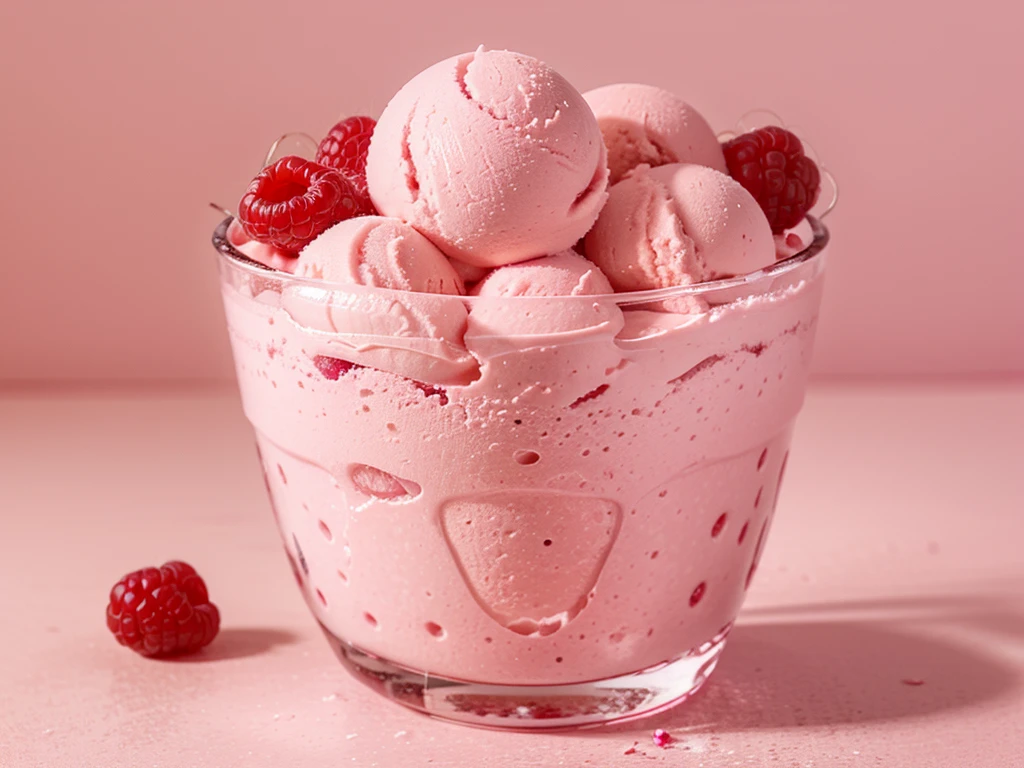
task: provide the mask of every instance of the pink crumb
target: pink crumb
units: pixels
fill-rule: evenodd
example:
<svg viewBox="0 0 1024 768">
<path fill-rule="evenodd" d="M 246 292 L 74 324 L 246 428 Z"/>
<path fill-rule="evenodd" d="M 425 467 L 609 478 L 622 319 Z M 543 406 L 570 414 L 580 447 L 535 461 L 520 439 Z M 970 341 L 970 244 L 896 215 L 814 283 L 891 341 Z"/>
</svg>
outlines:
<svg viewBox="0 0 1024 768">
<path fill-rule="evenodd" d="M 637 747 L 640 742 L 634 741 L 633 745 L 629 747 L 624 751 L 623 755 L 631 755 L 637 753 Z"/>
<path fill-rule="evenodd" d="M 674 741 L 670 733 L 663 729 L 658 728 L 654 731 L 652 738 L 655 745 L 661 748 L 665 748 Z"/>
<path fill-rule="evenodd" d="M 925 684 L 925 681 L 921 679 L 908 678 L 904 678 L 901 682 L 905 685 L 912 686 L 921 686 Z"/>
</svg>

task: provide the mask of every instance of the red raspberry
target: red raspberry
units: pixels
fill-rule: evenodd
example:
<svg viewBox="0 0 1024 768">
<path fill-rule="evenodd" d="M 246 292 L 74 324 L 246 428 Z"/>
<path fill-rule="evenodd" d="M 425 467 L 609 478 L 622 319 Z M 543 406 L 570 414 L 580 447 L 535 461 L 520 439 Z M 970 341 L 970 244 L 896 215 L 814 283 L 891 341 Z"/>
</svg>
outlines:
<svg viewBox="0 0 1024 768">
<path fill-rule="evenodd" d="M 263 169 L 250 184 L 239 205 L 239 219 L 246 234 L 252 239 L 292 252 L 297 252 L 333 224 L 359 214 L 362 205 L 357 191 L 349 180 L 340 172 L 296 156 L 288 156 Z"/>
<path fill-rule="evenodd" d="M 127 574 L 112 588 L 106 614 L 108 628 L 119 643 L 145 656 L 151 657 L 193 652 L 209 644 L 218 633 L 220 620 L 218 608 L 210 602 L 205 582 L 189 564 L 172 560 L 159 568 L 147 568 Z"/>
<path fill-rule="evenodd" d="M 797 136 L 781 127 L 769 126 L 741 135 L 725 143 L 723 150 L 730 175 L 752 194 L 764 211 L 770 223 L 772 232 L 778 234 L 800 222 L 817 201 L 820 190 L 820 173 L 815 163 L 804 155 L 802 144 Z"/>
<path fill-rule="evenodd" d="M 355 185 L 360 192 L 368 199 L 366 176 L 365 170 L 369 145 L 376 123 L 372 118 L 361 116 L 352 116 L 339 121 L 320 143 L 315 158 L 316 162 L 343 172 Z"/>
<path fill-rule="evenodd" d="M 354 369 L 359 369 L 364 367 L 364 366 L 341 359 L 322 355 L 316 355 L 313 359 L 314 365 L 325 378 L 336 381 L 343 375 Z"/>
</svg>

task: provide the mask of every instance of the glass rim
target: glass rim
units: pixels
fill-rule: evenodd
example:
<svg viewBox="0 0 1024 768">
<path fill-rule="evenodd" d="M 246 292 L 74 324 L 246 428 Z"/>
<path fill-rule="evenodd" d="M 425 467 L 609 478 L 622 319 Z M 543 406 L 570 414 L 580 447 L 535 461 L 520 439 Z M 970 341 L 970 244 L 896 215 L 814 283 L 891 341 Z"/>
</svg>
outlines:
<svg viewBox="0 0 1024 768">
<path fill-rule="evenodd" d="M 812 238 L 809 244 L 799 252 L 759 270 L 743 275 L 673 287 L 603 294 L 572 296 L 534 296 L 488 297 L 408 291 L 328 281 L 318 278 L 300 276 L 274 269 L 248 257 L 231 244 L 227 232 L 235 217 L 229 215 L 214 229 L 212 243 L 222 261 L 231 268 L 264 279 L 272 279 L 325 291 L 371 290 L 387 294 L 410 295 L 470 301 L 499 299 L 525 301 L 536 299 L 566 301 L 592 301 L 612 297 L 615 302 L 627 304 L 652 302 L 684 297 L 700 296 L 722 290 L 750 287 L 760 283 L 769 283 L 774 279 L 794 271 L 802 265 L 820 257 L 830 240 L 830 232 L 820 219 L 809 214 L 805 216 L 812 229 Z"/>
</svg>

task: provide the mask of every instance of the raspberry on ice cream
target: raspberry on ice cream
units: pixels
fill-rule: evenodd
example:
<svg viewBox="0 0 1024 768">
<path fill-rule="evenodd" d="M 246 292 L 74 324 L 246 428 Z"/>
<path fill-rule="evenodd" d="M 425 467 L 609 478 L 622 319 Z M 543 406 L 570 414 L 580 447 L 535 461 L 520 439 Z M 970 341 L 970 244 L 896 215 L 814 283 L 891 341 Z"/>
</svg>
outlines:
<svg viewBox="0 0 1024 768">
<path fill-rule="evenodd" d="M 250 184 L 239 204 L 239 219 L 246 234 L 255 240 L 292 252 L 298 251 L 334 223 L 358 214 L 361 209 L 357 192 L 350 181 L 340 172 L 296 156 L 288 156 L 263 169 Z"/>
<path fill-rule="evenodd" d="M 725 143 L 724 149 L 729 174 L 752 194 L 767 216 L 772 232 L 778 234 L 800 223 L 816 202 L 820 191 L 820 172 L 813 160 L 805 156 L 802 144 L 796 134 L 777 126 L 768 126 L 736 137 Z"/>
<path fill-rule="evenodd" d="M 615 184 L 627 173 L 640 164 L 656 166 L 672 163 L 689 163 L 705 165 L 725 173 L 726 163 L 719 141 L 707 121 L 691 106 L 675 95 L 661 88 L 638 84 L 613 84 L 594 89 L 582 94 L 595 114 L 608 151 L 610 183 Z"/>
<path fill-rule="evenodd" d="M 352 116 L 339 121 L 319 144 L 314 162 L 340 171 L 350 179 L 362 196 L 368 197 L 365 166 L 370 142 L 376 123 L 372 118 L 361 116 Z"/>
<path fill-rule="evenodd" d="M 493 267 L 546 255 L 571 247 L 591 226 L 605 200 L 607 181 L 606 151 L 595 118 L 583 98 L 562 76 L 540 61 L 516 52 L 479 50 L 436 63 L 409 81 L 388 104 L 376 125 L 369 151 L 366 173 L 371 196 L 380 213 L 404 219 L 434 241 L 446 254 L 472 265 Z"/>
</svg>

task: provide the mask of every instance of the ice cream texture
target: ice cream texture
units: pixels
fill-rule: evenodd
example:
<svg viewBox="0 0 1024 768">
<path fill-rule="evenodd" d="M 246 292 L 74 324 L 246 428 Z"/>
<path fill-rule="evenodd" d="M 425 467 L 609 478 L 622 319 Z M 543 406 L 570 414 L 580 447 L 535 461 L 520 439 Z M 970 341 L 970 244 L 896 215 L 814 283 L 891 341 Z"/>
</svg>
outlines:
<svg viewBox="0 0 1024 768">
<path fill-rule="evenodd" d="M 571 250 L 562 253 L 496 269 L 477 285 L 473 293 L 480 296 L 575 296 L 609 294 L 614 290 L 597 265 Z"/>
<path fill-rule="evenodd" d="M 671 92 L 650 85 L 634 84 L 611 84 L 585 92 L 584 97 L 594 112 L 607 147 L 611 183 L 616 183 L 631 170 L 641 164 L 656 166 L 672 163 L 702 164 L 725 173 L 726 163 L 721 147 L 711 126 L 693 107 Z"/>
<path fill-rule="evenodd" d="M 748 274 L 775 262 L 775 243 L 766 219 L 756 202 L 746 190 L 730 177 L 711 168 L 695 165 L 669 164 L 654 168 L 640 166 L 611 189 L 608 202 L 586 240 L 586 255 L 601 268 L 618 291 L 644 290 L 692 284 L 723 277 Z"/>
<path fill-rule="evenodd" d="M 461 353 L 478 365 L 479 378 L 465 384 L 446 383 L 419 355 L 354 357 L 344 349 L 349 336 L 298 323 L 286 290 L 252 293 L 247 275 L 223 289 L 245 412 L 254 425 L 278 524 L 313 614 L 331 634 L 386 659 L 440 676 L 512 684 L 554 684 L 611 677 L 674 659 L 714 637 L 734 620 L 767 536 L 786 459 L 792 425 L 803 398 L 821 291 L 821 276 L 812 271 L 787 286 L 694 316 L 616 303 L 615 296 L 448 297 L 471 306 Z M 424 314 L 443 312 L 439 296 L 425 296 Z M 397 342 L 383 331 L 374 338 L 382 348 Z M 298 299 L 315 306 L 326 297 L 308 294 Z"/>
<path fill-rule="evenodd" d="M 448 255 L 472 265 L 492 267 L 556 253 L 573 245 L 591 227 L 606 198 L 607 175 L 606 150 L 594 116 L 580 94 L 562 77 L 540 61 L 518 53 L 481 49 L 434 64 L 407 83 L 384 109 L 372 137 L 367 162 L 367 179 L 372 200 L 381 213 L 404 219 L 426 235 Z"/>
<path fill-rule="evenodd" d="M 757 201 L 725 172 L 722 150 L 705 120 L 677 96 L 645 85 L 614 85 L 581 94 L 548 66 L 523 54 L 480 49 L 432 65 L 407 83 L 384 109 L 369 143 L 366 184 L 378 214 L 345 219 L 313 239 L 295 259 L 231 238 L 269 270 L 223 258 L 222 291 L 244 408 L 254 428 L 277 525 L 308 606 L 330 637 L 405 668 L 457 680 L 516 686 L 574 684 L 625 675 L 704 652 L 728 633 L 760 560 L 784 473 L 793 423 L 803 399 L 822 290 L 822 259 L 814 257 L 743 284 L 713 282 L 759 271 L 822 235 L 809 224 L 775 238 Z M 679 288 L 657 297 L 632 292 Z"/>
<path fill-rule="evenodd" d="M 428 239 L 402 220 L 376 216 L 363 216 L 342 221 L 323 233 L 304 248 L 300 254 L 294 273 L 300 276 L 317 278 L 333 283 L 345 283 L 404 291 L 458 295 L 465 293 L 463 281 L 449 261 Z"/>
</svg>

